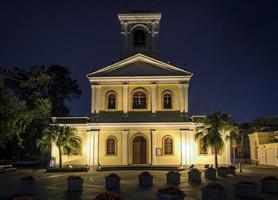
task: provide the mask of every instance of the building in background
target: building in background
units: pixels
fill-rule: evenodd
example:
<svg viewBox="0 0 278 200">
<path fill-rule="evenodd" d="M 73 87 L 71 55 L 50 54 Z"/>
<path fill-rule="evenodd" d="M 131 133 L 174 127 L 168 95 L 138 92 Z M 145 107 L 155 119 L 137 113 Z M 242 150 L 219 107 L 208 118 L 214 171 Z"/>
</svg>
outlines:
<svg viewBox="0 0 278 200">
<path fill-rule="evenodd" d="M 250 148 L 251 162 L 257 164 L 278 166 L 278 130 L 269 129 L 265 129 L 263 130 L 254 132 L 248 135 L 249 137 L 250 144 Z"/>
</svg>

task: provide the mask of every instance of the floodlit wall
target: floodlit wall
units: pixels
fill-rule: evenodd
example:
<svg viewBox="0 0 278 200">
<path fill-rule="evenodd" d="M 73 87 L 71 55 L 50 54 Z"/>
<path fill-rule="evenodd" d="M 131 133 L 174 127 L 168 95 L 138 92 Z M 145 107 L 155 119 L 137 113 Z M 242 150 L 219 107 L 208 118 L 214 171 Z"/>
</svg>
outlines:
<svg viewBox="0 0 278 200">
<path fill-rule="evenodd" d="M 131 84 L 129 85 L 128 86 L 128 111 L 137 111 L 142 112 L 151 111 L 152 99 L 152 95 L 151 84 Z M 156 105 L 156 111 L 161 111 L 165 110 L 170 111 L 178 111 L 180 108 L 180 92 L 179 85 L 177 84 L 156 84 L 156 99 L 155 97 Z M 100 102 L 99 107 L 101 112 L 106 111 L 123 111 L 123 85 L 99 85 L 100 89 Z M 145 109 L 132 109 L 132 98 L 133 92 L 141 89 L 146 92 L 147 98 L 147 108 Z M 170 92 L 172 96 L 172 108 L 170 109 L 164 109 L 163 106 L 163 93 L 167 91 Z M 107 101 L 107 96 L 110 92 L 114 92 L 116 95 L 116 109 L 107 109 L 108 102 Z M 188 102 L 188 97 L 185 97 L 187 100 Z M 184 99 L 181 100 L 184 101 Z"/>
<path fill-rule="evenodd" d="M 214 154 L 209 150 L 207 155 L 200 154 L 199 141 L 194 139 L 194 132 L 189 133 L 190 137 L 187 137 L 184 144 L 184 148 L 182 148 L 181 129 L 176 129 L 158 128 L 156 129 L 132 128 L 128 130 L 124 130 L 120 128 L 115 128 L 95 130 L 92 132 L 86 131 L 90 128 L 81 128 L 77 128 L 77 134 L 82 140 L 82 146 L 80 155 L 70 155 L 72 156 L 63 155 L 63 164 L 66 165 L 70 164 L 75 165 L 96 165 L 107 166 L 134 165 L 133 155 L 133 141 L 136 136 L 143 136 L 146 141 L 146 165 L 174 166 L 178 166 L 182 164 L 182 154 L 184 154 L 186 160 L 182 165 L 199 164 L 214 164 Z M 218 156 L 218 161 L 220 165 L 225 164 L 230 164 L 229 149 L 228 151 L 229 145 L 225 140 L 225 146 L 221 153 Z M 116 139 L 116 150 L 115 155 L 107 155 L 107 140 L 110 136 Z M 168 155 L 164 154 L 164 142 L 165 137 L 171 137 L 173 144 L 173 154 Z M 55 159 L 57 165 L 59 157 L 58 149 L 54 144 L 52 150 L 52 155 Z M 92 136 L 97 133 L 98 135 L 98 139 Z"/>
</svg>

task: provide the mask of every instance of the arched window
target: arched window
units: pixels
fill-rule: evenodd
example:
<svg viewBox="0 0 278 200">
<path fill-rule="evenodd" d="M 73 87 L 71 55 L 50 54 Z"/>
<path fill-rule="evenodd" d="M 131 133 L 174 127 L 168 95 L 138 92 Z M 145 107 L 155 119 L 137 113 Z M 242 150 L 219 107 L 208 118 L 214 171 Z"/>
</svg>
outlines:
<svg viewBox="0 0 278 200">
<path fill-rule="evenodd" d="M 163 105 L 164 109 L 171 109 L 172 107 L 172 95 L 168 92 L 164 94 L 163 97 Z"/>
<path fill-rule="evenodd" d="M 116 139 L 113 137 L 109 137 L 106 142 L 106 154 L 109 155 L 116 155 Z"/>
<path fill-rule="evenodd" d="M 136 91 L 133 95 L 133 109 L 145 109 L 146 107 L 146 96 L 145 92 L 141 91 Z"/>
<path fill-rule="evenodd" d="M 146 43 L 146 39 L 145 32 L 142 30 L 136 30 L 133 37 L 133 42 L 134 46 L 144 46 Z"/>
<path fill-rule="evenodd" d="M 163 143 L 164 147 L 164 153 L 165 155 L 169 155 L 173 154 L 173 140 L 172 138 L 168 136 L 169 137 L 165 137 L 163 141 L 164 145 Z"/>
<path fill-rule="evenodd" d="M 114 93 L 110 93 L 112 94 L 109 94 L 107 98 L 108 98 L 107 101 L 107 105 L 108 103 L 107 108 L 110 109 L 116 109 L 116 95 Z"/>
</svg>

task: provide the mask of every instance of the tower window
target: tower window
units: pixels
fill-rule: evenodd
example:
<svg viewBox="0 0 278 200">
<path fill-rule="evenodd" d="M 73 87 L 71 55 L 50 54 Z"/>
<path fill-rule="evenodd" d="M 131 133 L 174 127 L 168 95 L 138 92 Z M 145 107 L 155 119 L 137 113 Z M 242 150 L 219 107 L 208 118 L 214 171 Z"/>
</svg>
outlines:
<svg viewBox="0 0 278 200">
<path fill-rule="evenodd" d="M 163 105 L 164 109 L 171 109 L 172 107 L 172 101 L 171 94 L 169 93 L 167 93 L 163 95 Z"/>
<path fill-rule="evenodd" d="M 116 109 L 116 95 L 112 93 L 113 94 L 109 94 L 108 97 L 108 104 L 107 108 L 110 109 Z"/>
<path fill-rule="evenodd" d="M 146 107 L 146 94 L 142 91 L 138 91 L 134 93 L 133 96 L 133 109 L 145 109 Z"/>
<path fill-rule="evenodd" d="M 133 40 L 134 46 L 144 46 L 146 43 L 146 39 L 145 32 L 142 30 L 138 30 L 136 31 L 135 31 Z"/>
</svg>

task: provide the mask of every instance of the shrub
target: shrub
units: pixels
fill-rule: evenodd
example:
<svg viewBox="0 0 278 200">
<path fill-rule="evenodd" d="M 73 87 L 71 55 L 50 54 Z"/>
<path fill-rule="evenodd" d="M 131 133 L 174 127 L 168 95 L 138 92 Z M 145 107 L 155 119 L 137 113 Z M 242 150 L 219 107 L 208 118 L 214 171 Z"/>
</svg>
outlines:
<svg viewBox="0 0 278 200">
<path fill-rule="evenodd" d="M 184 192 L 179 189 L 173 187 L 169 187 L 167 188 L 163 188 L 158 190 L 159 193 L 164 194 L 170 195 L 173 196 L 180 196 L 184 195 Z"/>
</svg>

